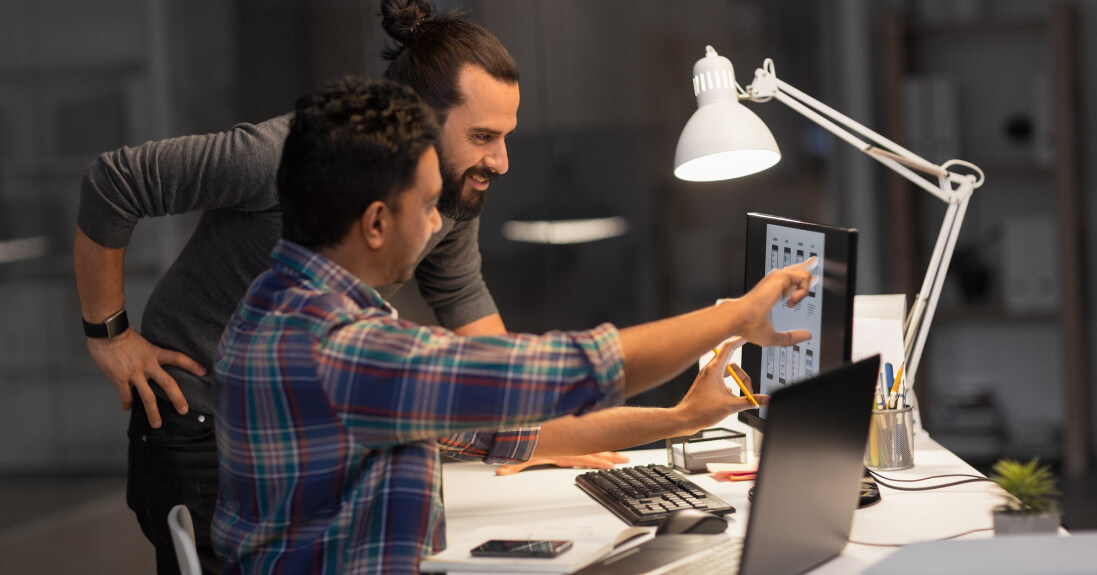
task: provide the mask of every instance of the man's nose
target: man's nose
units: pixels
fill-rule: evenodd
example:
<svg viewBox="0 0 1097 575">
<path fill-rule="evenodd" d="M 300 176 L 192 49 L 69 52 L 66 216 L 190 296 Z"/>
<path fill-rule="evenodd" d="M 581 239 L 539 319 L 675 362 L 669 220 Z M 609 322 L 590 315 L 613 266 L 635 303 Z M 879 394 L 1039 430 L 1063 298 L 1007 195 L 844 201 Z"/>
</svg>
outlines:
<svg viewBox="0 0 1097 575">
<path fill-rule="evenodd" d="M 431 229 L 433 234 L 438 233 L 442 228 L 442 221 L 439 210 L 438 210 L 436 205 L 432 210 L 432 214 L 433 224 Z"/>
<path fill-rule="evenodd" d="M 484 163 L 486 167 L 490 168 L 498 174 L 505 174 L 509 168 L 509 164 L 506 146 L 504 142 L 500 141 L 488 155 L 485 159 Z"/>
</svg>

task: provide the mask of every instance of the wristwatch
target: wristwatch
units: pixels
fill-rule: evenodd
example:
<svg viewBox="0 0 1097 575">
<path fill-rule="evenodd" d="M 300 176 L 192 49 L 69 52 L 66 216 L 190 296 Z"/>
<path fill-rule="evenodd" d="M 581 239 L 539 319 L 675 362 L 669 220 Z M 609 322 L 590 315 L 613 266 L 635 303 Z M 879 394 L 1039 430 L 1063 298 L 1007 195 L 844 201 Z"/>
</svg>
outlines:
<svg viewBox="0 0 1097 575">
<path fill-rule="evenodd" d="M 89 338 L 104 339 L 113 339 L 119 336 L 129 328 L 129 324 L 125 308 L 105 319 L 104 322 L 94 324 L 82 319 L 85 335 Z"/>
</svg>

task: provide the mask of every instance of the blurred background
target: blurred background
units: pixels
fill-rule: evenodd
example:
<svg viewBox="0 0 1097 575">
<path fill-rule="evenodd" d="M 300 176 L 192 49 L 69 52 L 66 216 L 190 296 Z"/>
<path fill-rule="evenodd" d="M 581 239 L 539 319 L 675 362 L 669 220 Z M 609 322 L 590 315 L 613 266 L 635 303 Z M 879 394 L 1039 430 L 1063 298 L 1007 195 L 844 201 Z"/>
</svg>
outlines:
<svg viewBox="0 0 1097 575">
<path fill-rule="evenodd" d="M 744 214 L 754 211 L 860 229 L 858 294 L 918 292 L 944 206 L 781 104 L 747 104 L 771 127 L 784 155 L 777 167 L 747 178 L 708 184 L 680 182 L 671 173 L 677 135 L 697 106 L 691 88 L 691 68 L 709 43 L 734 62 L 738 81 L 746 86 L 765 57 L 774 59 L 778 77 L 934 162 L 960 157 L 984 168 L 988 180 L 972 201 L 916 384 L 929 434 L 982 470 L 999 457 L 1042 458 L 1061 474 L 1067 528 L 1097 528 L 1097 475 L 1093 470 L 1093 313 L 1095 238 L 1085 227 L 1097 208 L 1089 192 L 1097 178 L 1097 118 L 1088 104 L 1097 96 L 1097 3 L 1024 0 L 600 0 L 438 0 L 438 8 L 463 8 L 501 39 L 520 64 L 522 97 L 518 131 L 509 138 L 510 173 L 494 182 L 480 232 L 484 274 L 509 330 L 530 332 L 589 327 L 606 320 L 624 326 L 694 309 L 743 292 Z M 384 68 L 378 0 L 0 0 L 0 398 L 0 573 L 149 573 L 153 557 L 123 499 L 127 420 L 113 388 L 86 354 L 72 269 L 73 230 L 83 167 L 100 152 L 176 135 L 217 131 L 287 112 L 296 98 L 338 73 L 380 74 Z M 141 222 L 127 253 L 126 299 L 132 323 L 139 326 L 142 303 L 188 237 L 197 218 L 192 214 Z M 506 222 L 613 217 L 627 225 L 624 234 L 588 243 L 557 245 L 511 241 L 502 234 Z M 404 289 L 395 300 L 406 317 L 433 322 L 414 289 Z M 696 371 L 636 402 L 673 405 Z"/>
</svg>

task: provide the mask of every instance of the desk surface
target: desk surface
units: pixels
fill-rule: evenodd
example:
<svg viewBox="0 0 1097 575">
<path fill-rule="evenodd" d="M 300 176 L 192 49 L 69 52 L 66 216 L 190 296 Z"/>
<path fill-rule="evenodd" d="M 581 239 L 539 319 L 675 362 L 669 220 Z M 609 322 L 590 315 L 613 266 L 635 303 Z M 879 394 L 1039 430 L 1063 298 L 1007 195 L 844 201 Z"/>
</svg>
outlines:
<svg viewBox="0 0 1097 575">
<path fill-rule="evenodd" d="M 571 562 L 607 546 L 628 526 L 575 486 L 574 477 L 585 470 L 551 468 L 526 471 L 513 476 L 495 477 L 493 467 L 477 463 L 456 463 L 444 465 L 444 493 L 447 521 L 448 550 L 436 557 L 460 560 L 467 555 L 467 550 L 489 538 L 562 538 L 577 539 Z M 973 530 L 992 528 L 991 509 L 1002 502 L 999 489 L 986 481 L 921 492 L 904 492 L 881 486 L 882 502 L 855 513 L 850 540 L 867 543 L 909 543 L 934 540 Z M 886 478 L 911 479 L 954 473 L 976 474 L 980 473 L 922 432 L 915 437 L 915 466 L 908 470 L 882 473 Z M 690 478 L 734 506 L 738 511 L 729 517 L 728 535 L 742 538 L 750 508 L 746 495 L 753 482 L 721 482 L 704 473 Z M 848 543 L 841 555 L 810 572 L 818 575 L 860 573 L 895 551 L 898 547 L 878 547 Z M 667 463 L 664 449 L 626 452 L 632 464 Z M 964 539 L 992 537 L 992 530 L 965 535 Z M 427 560 L 423 566 L 424 571 L 443 568 L 441 563 Z M 486 565 L 483 571 L 501 570 L 501 565 Z M 806 471 L 804 480 L 810 480 L 810 471 Z"/>
</svg>

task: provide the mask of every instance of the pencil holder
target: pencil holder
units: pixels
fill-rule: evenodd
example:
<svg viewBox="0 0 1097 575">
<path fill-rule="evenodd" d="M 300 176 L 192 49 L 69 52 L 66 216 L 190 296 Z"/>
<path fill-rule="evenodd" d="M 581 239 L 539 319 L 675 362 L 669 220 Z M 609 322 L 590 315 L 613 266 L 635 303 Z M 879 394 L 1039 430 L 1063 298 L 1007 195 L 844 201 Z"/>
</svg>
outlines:
<svg viewBox="0 0 1097 575">
<path fill-rule="evenodd" d="M 887 471 L 907 469 L 913 467 L 913 413 L 912 406 L 889 410 L 873 410 L 871 420 L 868 443 L 864 459 L 865 466 L 876 471 Z"/>
</svg>

